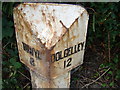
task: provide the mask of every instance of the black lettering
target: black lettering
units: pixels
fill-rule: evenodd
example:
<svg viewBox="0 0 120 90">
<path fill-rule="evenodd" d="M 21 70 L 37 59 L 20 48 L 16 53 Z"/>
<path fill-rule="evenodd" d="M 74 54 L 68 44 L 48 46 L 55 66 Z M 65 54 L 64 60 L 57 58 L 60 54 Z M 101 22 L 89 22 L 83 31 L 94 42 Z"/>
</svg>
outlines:
<svg viewBox="0 0 120 90">
<path fill-rule="evenodd" d="M 66 59 L 64 62 L 64 68 L 66 68 Z"/>
<path fill-rule="evenodd" d="M 62 55 L 62 51 L 60 51 L 59 54 L 59 59 L 63 59 Z"/>
<path fill-rule="evenodd" d="M 42 59 L 40 57 L 40 52 L 38 50 L 38 59 Z"/>
<path fill-rule="evenodd" d="M 32 58 L 30 58 L 30 64 L 33 66 L 35 66 L 34 59 Z"/>
<path fill-rule="evenodd" d="M 26 46 L 26 52 L 29 53 L 29 48 L 30 48 L 27 44 Z"/>
<path fill-rule="evenodd" d="M 38 56 L 38 52 L 36 50 L 35 52 L 35 57 L 37 57 Z"/>
<path fill-rule="evenodd" d="M 68 55 L 66 56 L 70 56 L 71 55 L 70 48 L 68 48 Z"/>
<path fill-rule="evenodd" d="M 29 50 L 29 46 L 26 44 L 22 42 L 23 44 L 23 48 L 28 54 Z"/>
<path fill-rule="evenodd" d="M 23 42 L 22 41 L 23 47 L 23 49 L 28 53 L 33 56 L 34 56 L 38 59 L 42 59 L 40 57 L 40 52 L 39 51 L 34 49 L 35 48 L 32 48 L 28 45 Z"/>
<path fill-rule="evenodd" d="M 83 50 L 84 44 L 84 42 L 82 42 L 78 44 L 78 51 Z"/>
<path fill-rule="evenodd" d="M 33 57 L 34 50 L 35 52 L 34 48 L 30 48 L 29 51 L 29 52 Z"/>
<path fill-rule="evenodd" d="M 74 54 L 73 49 L 73 47 L 70 47 L 69 50 L 69 56 L 73 54 Z"/>
<path fill-rule="evenodd" d="M 67 62 L 67 67 L 71 66 L 71 64 L 72 58 L 70 58 L 67 60 L 68 64 Z"/>
<path fill-rule="evenodd" d="M 71 55 L 74 54 L 73 49 L 73 47 L 70 47 L 71 51 Z"/>
<path fill-rule="evenodd" d="M 72 58 L 68 58 L 70 59 L 64 61 L 64 68 L 71 66 L 71 64 Z"/>
<path fill-rule="evenodd" d="M 81 50 L 83 50 L 84 44 L 84 42 L 82 42 L 81 45 Z"/>
<path fill-rule="evenodd" d="M 35 57 L 38 59 L 42 59 L 40 57 L 40 53 L 37 49 L 35 52 Z"/>
<path fill-rule="evenodd" d="M 62 51 L 58 52 L 56 54 L 56 61 L 60 60 L 61 58 L 62 60 Z"/>
<path fill-rule="evenodd" d="M 76 46 L 76 44 L 74 48 L 74 53 L 77 53 Z"/>
<path fill-rule="evenodd" d="M 78 47 L 78 51 L 80 51 L 81 42 L 80 44 L 79 42 Z"/>
<path fill-rule="evenodd" d="M 68 55 L 68 49 L 65 49 L 64 52 L 64 57 L 67 57 Z"/>
<path fill-rule="evenodd" d="M 59 61 L 59 60 L 67 57 L 80 51 L 83 50 L 84 46 L 84 42 L 82 42 L 78 44 L 73 46 L 74 47 L 71 47 L 64 49 L 63 53 L 62 51 L 60 51 L 56 53 L 51 56 L 51 60 L 52 62 Z M 71 60 L 71 59 L 70 58 L 70 60 Z M 66 63 L 66 62 L 65 61 L 65 63 Z M 69 67 L 69 64 L 68 65 Z"/>
</svg>

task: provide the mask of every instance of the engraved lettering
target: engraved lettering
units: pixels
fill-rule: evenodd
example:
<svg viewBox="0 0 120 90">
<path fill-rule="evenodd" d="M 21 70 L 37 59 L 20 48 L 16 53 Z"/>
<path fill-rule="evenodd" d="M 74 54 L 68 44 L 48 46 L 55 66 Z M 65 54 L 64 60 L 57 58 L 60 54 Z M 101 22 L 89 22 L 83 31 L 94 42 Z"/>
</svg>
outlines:
<svg viewBox="0 0 120 90">
<path fill-rule="evenodd" d="M 36 50 L 23 42 L 22 41 L 23 47 L 23 49 L 28 53 L 36 58 L 40 60 L 41 59 L 40 56 L 40 51 Z"/>
<path fill-rule="evenodd" d="M 71 66 L 72 64 L 71 65 L 72 58 L 70 58 L 64 61 L 64 68 Z"/>
<path fill-rule="evenodd" d="M 81 50 L 83 50 L 84 44 L 84 42 L 82 42 L 81 45 Z"/>
<path fill-rule="evenodd" d="M 33 66 L 35 66 L 34 59 L 32 58 L 30 58 L 30 64 Z"/>
<path fill-rule="evenodd" d="M 67 50 L 69 49 L 65 49 L 64 52 L 64 57 L 67 57 L 68 55 Z"/>
<path fill-rule="evenodd" d="M 78 43 L 78 44 L 68 48 L 64 49 L 64 51 L 59 51 L 52 55 L 52 61 L 51 59 L 52 62 L 55 61 L 53 62 L 58 61 L 72 55 L 82 50 L 83 50 L 84 46 L 84 42 L 82 42 Z"/>
</svg>

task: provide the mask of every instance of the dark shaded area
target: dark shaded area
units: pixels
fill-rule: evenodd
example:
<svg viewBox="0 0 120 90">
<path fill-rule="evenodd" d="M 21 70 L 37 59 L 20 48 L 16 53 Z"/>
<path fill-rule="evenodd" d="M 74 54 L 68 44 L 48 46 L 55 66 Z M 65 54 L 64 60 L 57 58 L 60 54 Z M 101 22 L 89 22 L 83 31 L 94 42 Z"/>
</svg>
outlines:
<svg viewBox="0 0 120 90">
<path fill-rule="evenodd" d="M 104 88 L 103 85 L 103 83 L 106 83 L 106 87 L 105 85 L 106 88 L 110 88 L 109 83 L 112 81 L 109 79 L 107 79 L 109 76 L 107 72 L 104 76 L 100 77 L 105 71 L 107 68 L 108 70 L 108 67 L 102 68 L 100 68 L 100 65 L 103 64 L 105 59 L 104 60 L 104 56 L 100 51 L 100 50 L 99 51 L 99 52 L 94 51 L 93 48 L 87 47 L 86 48 L 85 56 L 84 58 L 84 62 L 80 67 L 76 68 L 78 70 L 74 72 L 74 69 L 71 73 L 73 72 L 75 73 L 71 74 L 71 88 Z M 118 80 L 115 86 L 115 88 L 120 88 L 120 84 Z M 95 49 L 100 49 L 102 48 L 97 48 Z M 100 79 L 97 78 L 101 77 L 100 78 Z M 98 81 L 95 81 L 96 80 Z"/>
</svg>

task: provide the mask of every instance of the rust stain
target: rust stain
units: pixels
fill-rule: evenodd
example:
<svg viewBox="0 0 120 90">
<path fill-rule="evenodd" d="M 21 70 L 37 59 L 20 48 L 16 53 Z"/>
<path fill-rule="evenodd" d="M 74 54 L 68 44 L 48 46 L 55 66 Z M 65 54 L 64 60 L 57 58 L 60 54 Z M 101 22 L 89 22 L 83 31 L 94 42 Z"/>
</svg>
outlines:
<svg viewBox="0 0 120 90">
<path fill-rule="evenodd" d="M 37 3 L 31 4 L 27 4 L 26 2 L 26 5 L 28 5 L 34 8 L 35 10 L 37 6 L 38 7 Z"/>
<path fill-rule="evenodd" d="M 19 12 L 20 16 L 21 14 L 21 19 L 23 23 L 24 21 L 24 27 L 25 25 L 26 29 L 28 29 L 32 36 L 33 33 L 30 29 L 31 25 L 26 21 L 25 21 L 24 16 L 25 15 Z"/>
<path fill-rule="evenodd" d="M 21 12 L 23 9 L 24 8 L 21 8 Z"/>
<path fill-rule="evenodd" d="M 44 14 L 43 10 L 40 11 L 42 11 L 42 15 L 45 16 L 45 12 Z"/>
<path fill-rule="evenodd" d="M 46 16 L 43 10 L 41 10 L 43 16 L 42 21 L 45 22 L 46 22 Z"/>
<path fill-rule="evenodd" d="M 48 20 L 48 24 L 47 24 L 50 29 L 51 33 L 56 34 L 56 32 L 54 32 L 52 25 L 50 21 L 51 20 Z"/>
<path fill-rule="evenodd" d="M 47 9 L 43 8 L 41 11 L 42 17 L 42 22 L 45 22 L 42 24 L 45 24 L 50 30 L 53 36 L 51 42 L 48 41 L 50 46 L 51 45 L 55 42 L 54 39 L 55 37 L 58 40 L 55 45 L 53 45 L 49 50 L 45 45 L 47 44 L 41 42 L 40 38 L 37 38 L 38 34 L 39 34 L 38 32 L 34 33 L 33 32 L 31 29 L 32 21 L 30 22 L 26 21 L 25 15 L 28 13 L 21 13 L 20 10 L 23 11 L 23 8 L 20 9 L 21 10 L 16 9 L 14 9 L 17 18 L 15 19 L 19 18 L 18 21 L 16 19 L 15 25 L 17 33 L 18 34 L 19 32 L 19 36 L 20 36 L 18 40 L 24 41 L 31 47 L 32 47 L 40 52 L 40 56 L 42 57 L 42 60 L 40 61 L 36 59 L 35 60 L 36 65 L 39 65 L 35 67 L 29 64 L 28 60 L 23 60 L 23 58 L 22 57 L 21 62 L 25 64 L 27 66 L 33 71 L 37 73 L 43 77 L 47 78 L 49 84 L 48 85 L 50 88 L 54 82 L 52 82 L 50 81 L 63 74 L 64 74 L 73 68 L 79 65 L 80 64 L 76 64 L 68 69 L 62 70 L 61 70 L 59 74 L 57 70 L 58 69 L 54 69 L 55 67 L 58 68 L 55 64 L 56 63 L 51 62 L 52 58 L 51 57 L 52 54 L 56 54 L 54 53 L 56 52 L 54 48 L 57 44 L 57 43 L 61 41 L 61 44 L 65 45 L 64 44 L 65 42 L 64 39 L 65 36 L 67 44 L 65 47 L 69 48 L 70 44 L 71 41 L 74 40 L 80 36 L 75 36 L 73 32 L 72 34 L 71 30 L 76 29 L 75 27 L 78 27 L 78 18 L 76 18 L 74 22 L 73 22 L 69 28 L 66 27 L 61 20 L 59 22 L 55 19 L 58 18 L 54 16 L 55 9 L 54 8 L 52 12 L 47 12 L 48 7 L 47 5 L 46 7 Z M 56 33 L 53 27 L 55 23 L 55 26 L 57 22 L 60 23 L 61 23 L 62 27 L 62 33 L 59 38 L 56 36 L 57 32 Z M 23 7 L 26 7 L 26 5 L 29 5 L 35 9 L 39 5 L 37 4 L 23 4 Z M 23 51 L 21 53 L 21 45 L 19 42 L 18 45 L 20 45 L 20 49 L 19 51 L 21 57 L 24 54 Z M 41 21 L 39 19 L 34 21 L 37 23 L 40 23 Z M 64 80 L 67 81 L 69 80 L 69 77 L 65 77 Z M 58 62 L 57 65 L 60 66 L 61 64 L 61 62 Z M 82 18 L 83 14 L 83 12 L 81 15 Z M 32 42 L 35 43 L 33 46 Z M 59 68 L 63 69 L 62 67 Z M 34 16 L 34 15 L 35 14 L 31 15 Z M 58 47 L 60 47 L 59 44 Z M 17 25 L 19 26 L 16 26 Z"/>
<path fill-rule="evenodd" d="M 76 18 L 74 22 L 73 22 L 69 28 L 72 28 L 75 23 L 76 23 L 77 26 L 78 24 L 78 18 L 80 17 Z"/>
<path fill-rule="evenodd" d="M 60 38 L 58 41 L 59 42 L 62 40 L 64 42 L 62 39 L 66 34 L 67 32 L 68 36 L 68 41 L 67 39 L 68 42 L 71 41 L 71 38 L 69 38 L 69 30 L 71 30 L 71 29 L 74 25 L 78 25 L 78 17 L 72 24 L 69 29 L 65 26 L 64 25 L 61 20 L 60 23 L 61 23 L 63 27 L 63 31 L 66 31 Z M 77 36 L 73 36 L 72 39 L 75 39 L 76 37 Z M 56 45 L 57 44 L 53 45 L 56 46 Z"/>
<path fill-rule="evenodd" d="M 26 13 L 23 13 L 23 15 L 26 15 Z"/>
<path fill-rule="evenodd" d="M 55 9 L 53 9 L 53 12 L 55 12 Z"/>
<path fill-rule="evenodd" d="M 25 34 L 26 41 L 29 41 L 29 36 L 28 38 L 27 34 Z"/>
<path fill-rule="evenodd" d="M 53 15 L 52 18 L 53 22 L 55 22 L 55 17 Z"/>
</svg>

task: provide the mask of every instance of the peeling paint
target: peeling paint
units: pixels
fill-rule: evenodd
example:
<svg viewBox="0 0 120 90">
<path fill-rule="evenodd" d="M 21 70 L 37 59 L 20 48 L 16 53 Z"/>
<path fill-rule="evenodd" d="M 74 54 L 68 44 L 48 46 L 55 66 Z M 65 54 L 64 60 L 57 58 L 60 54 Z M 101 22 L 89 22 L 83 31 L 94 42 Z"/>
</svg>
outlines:
<svg viewBox="0 0 120 90">
<path fill-rule="evenodd" d="M 46 48 L 50 49 L 51 47 L 55 45 L 60 37 L 64 34 L 66 30 L 64 32 L 63 28 L 62 30 L 64 24 L 65 27 L 67 28 L 71 28 L 70 27 L 73 23 L 85 9 L 81 7 L 73 5 L 55 4 L 44 4 L 46 5 L 38 3 L 37 4 L 35 3 L 25 3 L 20 5 L 19 4 L 18 11 L 20 11 L 22 14 L 24 18 L 25 16 L 26 21 L 28 21 L 28 22 L 31 26 L 33 33 L 34 34 L 38 33 L 37 38 L 40 38 L 43 44 L 44 42 L 46 47 Z M 73 14 L 74 12 L 74 15 L 71 16 L 71 12 Z M 62 24 L 61 26 L 61 22 L 60 24 L 61 21 L 63 25 Z M 50 8 L 47 8 L 48 7 Z M 54 38 L 55 37 L 57 38 Z M 53 41 L 55 42 L 52 42 Z"/>
<path fill-rule="evenodd" d="M 63 4 L 43 3 L 24 3 L 22 4 L 21 4 L 15 8 L 14 9 L 14 21 L 16 33 L 17 42 L 18 46 L 20 60 L 28 67 L 30 68 L 30 72 L 32 76 L 33 87 L 37 87 L 42 88 L 42 87 L 47 88 L 51 88 L 64 86 L 62 88 L 69 87 L 70 81 L 70 70 L 74 68 L 83 63 L 83 59 L 85 46 L 88 21 L 89 16 L 87 12 L 83 7 L 74 5 Z M 44 82 L 41 80 L 45 79 L 45 81 Z M 79 43 L 84 43 L 83 45 Z M 62 80 L 65 82 L 60 82 Z M 74 49 L 74 54 L 73 52 Z"/>
</svg>

